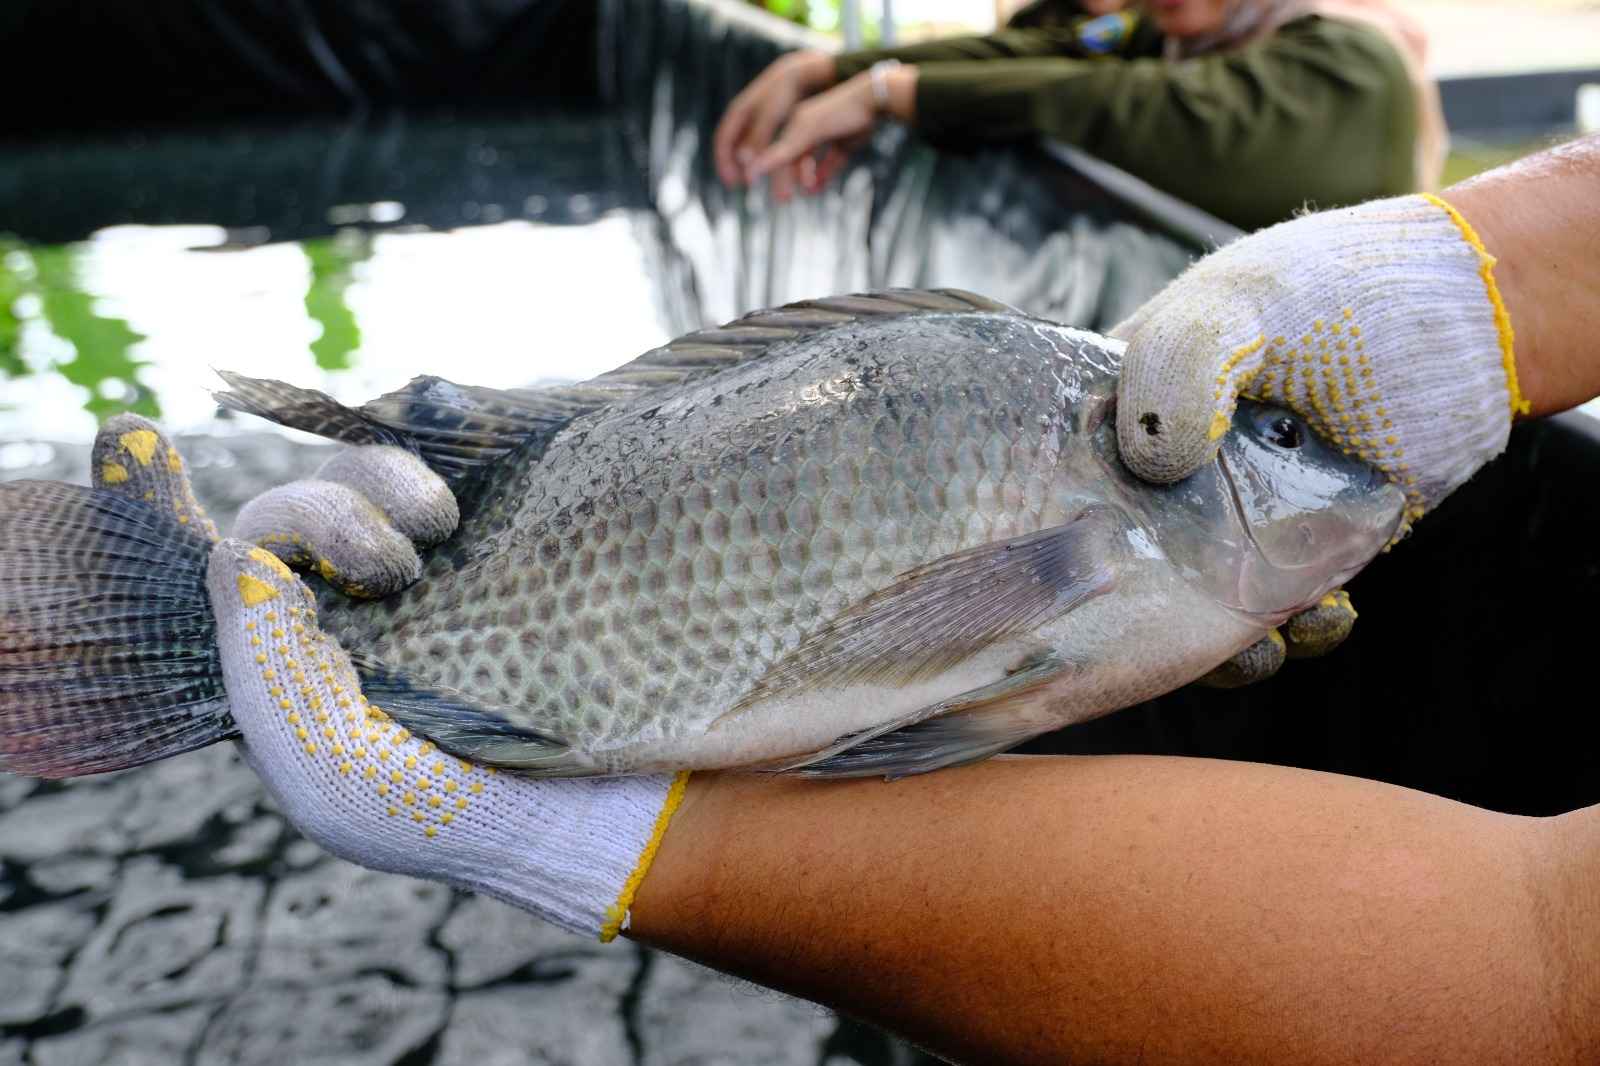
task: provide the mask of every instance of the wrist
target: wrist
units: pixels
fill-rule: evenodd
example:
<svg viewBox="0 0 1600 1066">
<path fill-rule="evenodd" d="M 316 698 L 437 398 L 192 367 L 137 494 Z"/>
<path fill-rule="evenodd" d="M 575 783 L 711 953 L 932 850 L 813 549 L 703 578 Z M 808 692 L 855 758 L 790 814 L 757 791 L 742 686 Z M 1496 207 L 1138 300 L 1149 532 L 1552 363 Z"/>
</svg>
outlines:
<svg viewBox="0 0 1600 1066">
<path fill-rule="evenodd" d="M 885 73 L 887 103 L 884 112 L 899 121 L 906 123 L 914 123 L 916 115 L 916 92 L 918 80 L 918 68 L 913 64 L 901 64 Z"/>
<path fill-rule="evenodd" d="M 782 784 L 763 775 L 728 773 L 698 773 L 690 776 L 672 821 L 671 832 L 665 835 L 652 863 L 634 895 L 628 937 L 668 948 L 678 944 L 687 931 L 700 927 L 699 917 L 714 907 L 719 892 L 717 876 L 728 848 L 726 834 L 742 809 L 761 805 L 762 798 L 754 791 L 764 785 Z"/>
<path fill-rule="evenodd" d="M 1539 336 L 1542 332 L 1541 301 L 1529 299 L 1520 256 L 1501 257 L 1514 250 L 1514 238 L 1518 231 L 1517 219 L 1507 216 L 1503 203 L 1493 193 L 1493 187 L 1469 182 L 1452 188 L 1438 199 L 1449 206 L 1477 236 L 1491 265 L 1485 276 L 1492 279 L 1498 300 L 1506 316 L 1506 328 L 1514 335 L 1514 364 L 1519 394 L 1527 404 L 1519 414 L 1537 416 L 1559 411 L 1589 398 L 1587 391 L 1567 396 L 1562 384 L 1540 360 Z"/>
</svg>

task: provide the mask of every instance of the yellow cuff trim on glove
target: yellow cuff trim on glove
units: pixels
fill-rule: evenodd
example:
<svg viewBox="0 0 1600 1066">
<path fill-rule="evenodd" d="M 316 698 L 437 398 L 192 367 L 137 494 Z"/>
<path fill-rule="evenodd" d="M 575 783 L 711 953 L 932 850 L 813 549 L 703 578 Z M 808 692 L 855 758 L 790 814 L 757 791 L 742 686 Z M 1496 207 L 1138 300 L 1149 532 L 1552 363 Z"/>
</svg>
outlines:
<svg viewBox="0 0 1600 1066">
<path fill-rule="evenodd" d="M 1424 193 L 1422 198 L 1444 210 L 1461 231 L 1464 238 L 1479 255 L 1480 271 L 1493 311 L 1509 393 L 1512 417 L 1530 412 L 1531 406 L 1521 394 L 1517 377 L 1514 356 L 1514 333 L 1508 312 L 1504 304 L 1492 271 L 1496 259 L 1487 250 L 1471 225 L 1453 206 L 1436 195 Z"/>
<path fill-rule="evenodd" d="M 607 918 L 599 933 L 600 942 L 609 943 L 618 935 L 627 916 L 638 888 L 651 866 L 672 818 L 682 801 L 690 775 L 690 771 L 681 771 L 675 778 L 655 822 L 651 835 L 642 852 L 635 868 L 626 881 L 616 900 L 607 910 Z"/>
</svg>

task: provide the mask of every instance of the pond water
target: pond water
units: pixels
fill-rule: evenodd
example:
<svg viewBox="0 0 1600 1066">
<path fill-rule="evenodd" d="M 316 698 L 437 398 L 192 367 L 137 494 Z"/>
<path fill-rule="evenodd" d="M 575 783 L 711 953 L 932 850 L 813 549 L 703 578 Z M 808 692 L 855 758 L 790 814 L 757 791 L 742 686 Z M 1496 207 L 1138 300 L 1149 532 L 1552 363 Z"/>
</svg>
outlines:
<svg viewBox="0 0 1600 1066">
<path fill-rule="evenodd" d="M 439 119 L 377 128 L 332 124 L 229 133 L 222 151 L 204 134 L 128 137 L 85 144 L 30 146 L 9 156 L 6 177 L 27 194 L 12 197 L 0 219 L 0 279 L 0 437 L 86 441 L 101 417 L 132 409 L 179 430 L 216 430 L 212 368 L 228 368 L 313 385 L 356 403 L 420 373 L 442 373 L 477 384 L 508 386 L 591 376 L 671 337 L 641 237 L 650 224 L 641 196 L 626 204 L 617 122 L 597 114 L 591 121 L 526 115 L 489 124 Z M 329 177 L 327 158 L 341 147 L 361 153 L 360 165 Z M 270 145 L 282 168 L 247 162 Z M 396 137 L 405 143 L 403 159 L 384 158 Z"/>
<path fill-rule="evenodd" d="M 1105 325 L 1185 263 L 1190 251 L 1114 216 L 1103 198 L 1057 204 L 1021 159 L 943 160 L 891 130 L 847 177 L 821 197 L 779 208 L 758 195 L 730 195 L 705 174 L 704 130 L 680 126 L 648 143 L 613 113 L 545 112 L 467 118 L 451 115 L 108 136 L 14 146 L 0 163 L 0 439 L 88 440 L 99 418 L 130 408 L 180 431 L 224 432 L 208 394 L 215 367 L 280 378 L 358 403 L 426 372 L 477 385 L 508 386 L 587 378 L 677 335 L 765 305 L 886 285 L 939 284 L 973 288 L 1082 325 Z M 980 171 L 988 185 L 963 188 L 964 171 Z"/>
</svg>

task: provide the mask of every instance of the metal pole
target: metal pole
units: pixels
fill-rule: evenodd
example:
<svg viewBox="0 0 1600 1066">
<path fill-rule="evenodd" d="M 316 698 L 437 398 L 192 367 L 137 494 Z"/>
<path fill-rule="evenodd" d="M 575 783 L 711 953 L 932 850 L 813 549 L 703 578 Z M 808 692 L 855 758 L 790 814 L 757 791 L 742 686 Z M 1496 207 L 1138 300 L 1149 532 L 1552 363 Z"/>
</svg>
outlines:
<svg viewBox="0 0 1600 1066">
<path fill-rule="evenodd" d="M 862 46 L 861 7 L 860 0 L 841 0 L 841 26 L 846 50 L 859 50 Z"/>
<path fill-rule="evenodd" d="M 888 47 L 894 45 L 896 41 L 895 23 L 893 11 L 893 0 L 882 0 L 881 19 L 880 23 L 881 31 L 881 46 Z"/>
</svg>

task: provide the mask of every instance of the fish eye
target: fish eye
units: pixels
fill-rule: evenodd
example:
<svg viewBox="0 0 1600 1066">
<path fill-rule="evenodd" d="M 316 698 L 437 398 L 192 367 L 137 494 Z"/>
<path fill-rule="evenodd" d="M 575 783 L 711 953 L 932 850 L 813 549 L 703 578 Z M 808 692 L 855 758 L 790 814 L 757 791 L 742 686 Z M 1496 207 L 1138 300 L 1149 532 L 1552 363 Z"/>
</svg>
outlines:
<svg viewBox="0 0 1600 1066">
<path fill-rule="evenodd" d="M 1299 449 L 1303 442 L 1304 429 L 1297 420 L 1288 416 L 1280 416 L 1267 425 L 1264 435 L 1267 441 L 1273 445 L 1287 449 Z"/>
</svg>

